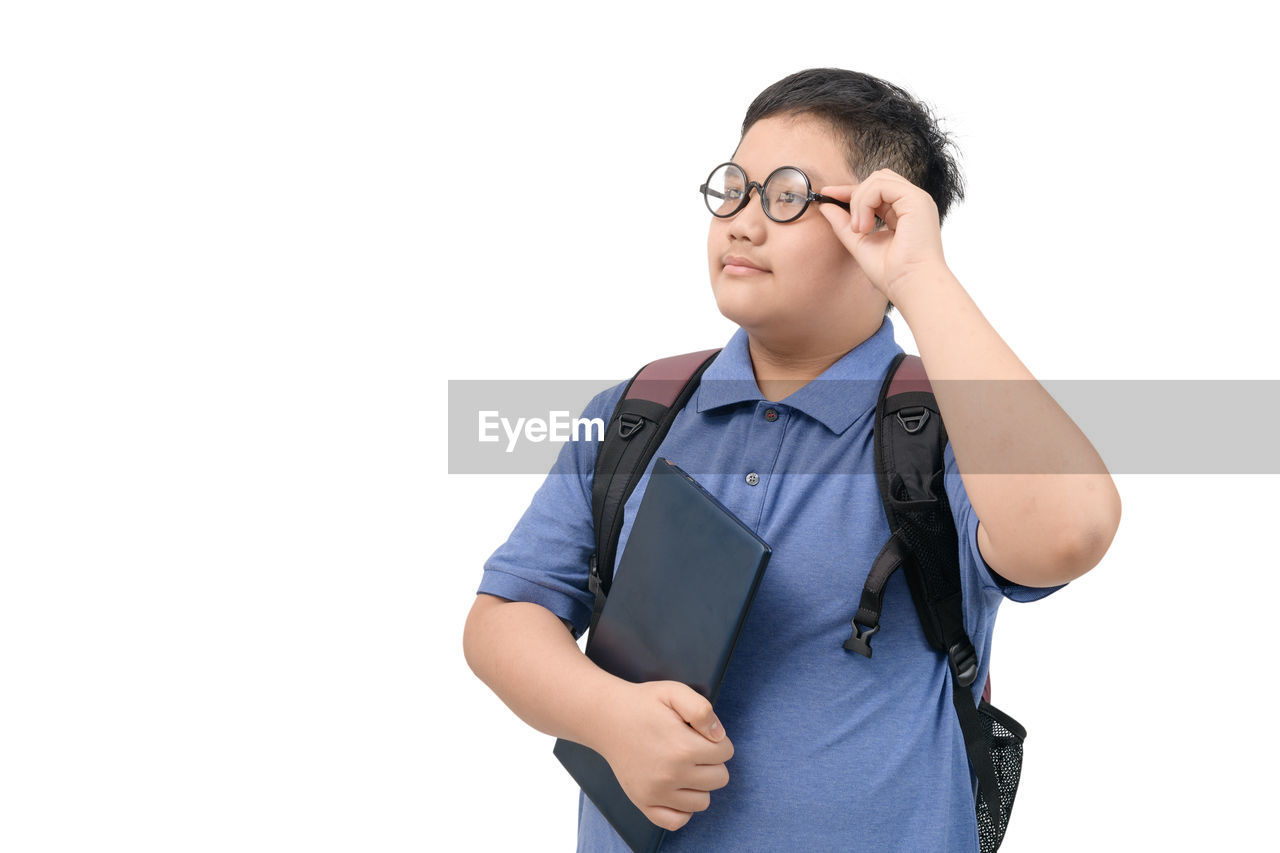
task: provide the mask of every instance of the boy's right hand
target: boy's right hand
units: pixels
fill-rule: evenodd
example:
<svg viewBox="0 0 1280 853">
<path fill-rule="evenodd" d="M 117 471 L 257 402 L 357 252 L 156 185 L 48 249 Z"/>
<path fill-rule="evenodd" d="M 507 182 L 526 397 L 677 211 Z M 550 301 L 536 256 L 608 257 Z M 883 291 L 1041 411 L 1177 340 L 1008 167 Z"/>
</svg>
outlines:
<svg viewBox="0 0 1280 853">
<path fill-rule="evenodd" d="M 695 812 L 709 808 L 710 792 L 726 786 L 730 777 L 724 764 L 733 756 L 733 748 L 708 700 L 686 685 L 669 680 L 637 684 L 622 682 L 603 718 L 608 720 L 607 730 L 601 734 L 597 750 L 607 759 L 625 793 L 651 822 L 670 831 L 681 828 Z"/>
</svg>

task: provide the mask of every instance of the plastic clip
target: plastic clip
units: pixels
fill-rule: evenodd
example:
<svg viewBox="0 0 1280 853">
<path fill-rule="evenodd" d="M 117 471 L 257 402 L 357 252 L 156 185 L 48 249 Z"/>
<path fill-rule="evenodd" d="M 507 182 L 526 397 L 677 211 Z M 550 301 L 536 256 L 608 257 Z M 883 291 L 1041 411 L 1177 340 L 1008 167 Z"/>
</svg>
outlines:
<svg viewBox="0 0 1280 853">
<path fill-rule="evenodd" d="M 644 420 L 642 416 L 632 413 L 623 413 L 619 419 L 619 434 L 621 438 L 625 440 L 629 439 L 643 428 L 644 424 Z"/>
<path fill-rule="evenodd" d="M 897 419 L 908 433 L 914 435 L 923 429 L 929 418 L 929 410 L 922 406 L 902 410 L 897 413 Z"/>
<path fill-rule="evenodd" d="M 953 676 L 961 687 L 967 687 L 973 684 L 976 679 L 978 671 L 978 663 L 976 652 L 971 643 L 966 640 L 952 645 L 948 650 L 948 657 Z"/>
<path fill-rule="evenodd" d="M 849 639 L 845 641 L 844 646 L 846 650 L 857 652 L 868 658 L 872 658 L 872 649 L 870 645 L 870 638 L 876 634 L 880 628 L 878 624 L 863 630 L 854 619 L 852 623 L 852 633 Z"/>
<path fill-rule="evenodd" d="M 588 581 L 589 585 L 589 589 L 593 596 L 599 598 L 602 592 L 602 579 L 599 573 L 597 556 L 594 552 L 589 559 L 589 576 Z"/>
</svg>

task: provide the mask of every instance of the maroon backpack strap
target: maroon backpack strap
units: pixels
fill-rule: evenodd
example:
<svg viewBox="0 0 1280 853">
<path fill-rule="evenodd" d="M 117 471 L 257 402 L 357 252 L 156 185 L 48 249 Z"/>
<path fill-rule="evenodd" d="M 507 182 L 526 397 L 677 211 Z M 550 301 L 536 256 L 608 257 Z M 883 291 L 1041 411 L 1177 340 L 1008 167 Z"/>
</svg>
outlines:
<svg viewBox="0 0 1280 853">
<path fill-rule="evenodd" d="M 595 598 L 591 627 L 595 625 L 611 584 L 618 540 L 620 536 L 624 506 L 676 417 L 691 397 L 703 374 L 720 350 L 711 349 L 659 359 L 644 366 L 630 381 L 612 415 L 597 453 L 592 486 L 592 513 L 597 547 L 589 560 L 590 586 Z"/>
<path fill-rule="evenodd" d="M 915 355 L 906 355 L 901 361 L 891 378 L 887 396 L 891 397 L 910 392 L 920 392 L 932 394 L 931 383 L 925 371 L 922 359 Z"/>
<path fill-rule="evenodd" d="M 702 371 L 719 349 L 709 349 L 660 359 L 650 363 L 641 369 L 632 380 L 625 392 L 623 400 L 647 400 L 665 407 L 670 408 L 690 382 L 700 378 Z"/>
<path fill-rule="evenodd" d="M 925 371 L 922 359 L 915 355 L 907 355 L 897 367 L 891 378 L 888 390 L 888 397 L 909 393 L 922 393 L 932 395 L 931 383 Z M 982 700 L 989 703 L 991 699 L 991 684 L 989 674 L 983 689 Z M 919 413 L 908 410 L 900 413 L 907 418 L 907 424 L 912 423 L 911 416 Z"/>
<path fill-rule="evenodd" d="M 962 574 L 960 564 L 960 545 L 945 486 L 945 446 L 948 439 L 939 408 L 920 358 L 898 354 L 887 371 L 877 404 L 874 432 L 876 475 L 891 535 L 870 570 L 846 649 L 871 658 L 871 637 L 877 632 L 888 580 L 901 567 L 927 642 L 947 659 L 952 677 L 952 700 L 972 769 L 978 781 L 977 806 L 978 820 L 1002 834 L 1008 814 L 1002 811 L 1000 782 L 981 715 L 975 705 L 971 689 L 980 669 L 978 657 L 964 626 Z"/>
</svg>

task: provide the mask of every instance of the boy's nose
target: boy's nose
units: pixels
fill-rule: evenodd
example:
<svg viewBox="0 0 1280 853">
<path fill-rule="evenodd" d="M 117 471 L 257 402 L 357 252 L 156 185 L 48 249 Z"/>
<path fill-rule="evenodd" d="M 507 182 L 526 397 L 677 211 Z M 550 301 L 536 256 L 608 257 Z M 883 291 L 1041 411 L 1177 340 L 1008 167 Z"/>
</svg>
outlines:
<svg viewBox="0 0 1280 853">
<path fill-rule="evenodd" d="M 759 190 L 753 187 L 745 206 L 729 219 L 730 235 L 757 244 L 763 241 L 770 220 L 764 213 Z"/>
</svg>

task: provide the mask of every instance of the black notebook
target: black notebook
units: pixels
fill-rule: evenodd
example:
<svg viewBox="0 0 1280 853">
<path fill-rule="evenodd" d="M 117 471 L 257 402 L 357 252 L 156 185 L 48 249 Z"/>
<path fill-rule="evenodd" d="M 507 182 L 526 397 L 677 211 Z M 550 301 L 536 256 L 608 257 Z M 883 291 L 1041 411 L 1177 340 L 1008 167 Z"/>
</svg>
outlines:
<svg viewBox="0 0 1280 853">
<path fill-rule="evenodd" d="M 733 649 L 771 553 L 769 546 L 679 467 L 658 456 L 599 621 L 588 641 L 585 654 L 603 669 L 632 682 L 675 680 L 688 685 L 714 703 Z M 651 853 L 657 849 L 665 831 L 650 822 L 626 796 L 604 757 L 584 746 L 560 738 L 553 753 L 634 852 Z"/>
</svg>

